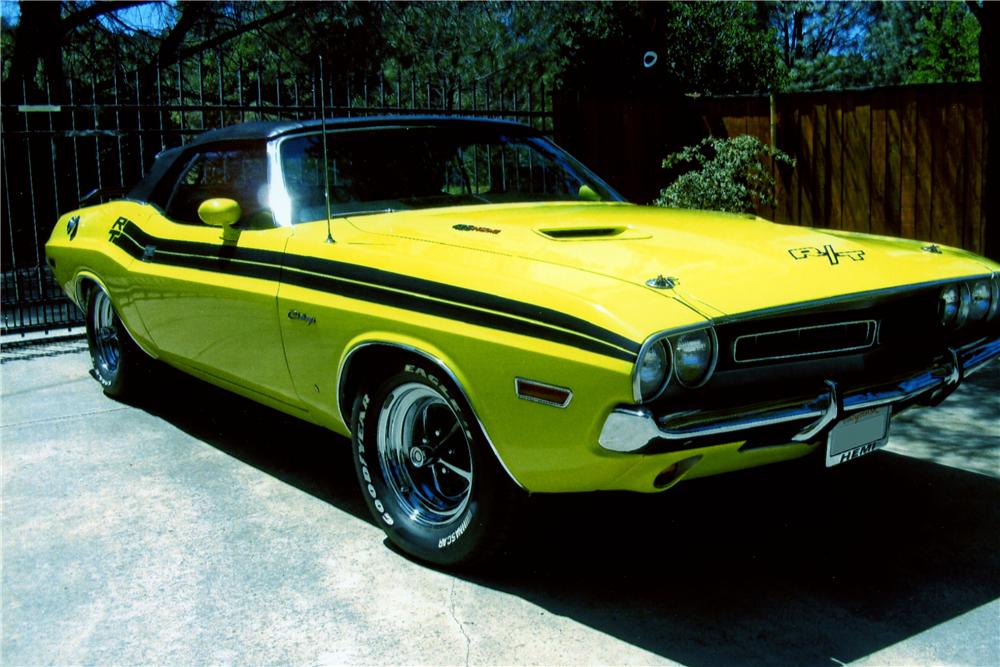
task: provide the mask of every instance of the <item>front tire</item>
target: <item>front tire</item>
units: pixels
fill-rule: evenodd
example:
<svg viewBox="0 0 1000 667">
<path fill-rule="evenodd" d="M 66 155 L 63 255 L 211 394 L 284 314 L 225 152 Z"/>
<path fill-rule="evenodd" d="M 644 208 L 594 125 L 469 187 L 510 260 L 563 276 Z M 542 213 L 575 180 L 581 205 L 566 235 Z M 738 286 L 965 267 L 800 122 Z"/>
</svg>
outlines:
<svg viewBox="0 0 1000 667">
<path fill-rule="evenodd" d="M 102 386 L 105 394 L 116 399 L 125 399 L 138 393 L 149 371 L 149 357 L 138 347 L 124 327 L 107 293 L 101 287 L 94 287 L 89 293 L 86 312 L 86 327 L 88 343 L 93 365 L 92 374 Z"/>
<path fill-rule="evenodd" d="M 400 371 L 372 389 L 362 389 L 355 402 L 352 420 L 356 470 L 365 500 L 376 521 L 394 545 L 419 559 L 443 566 L 467 565 L 485 558 L 503 541 L 514 517 L 521 493 L 502 470 L 463 397 L 435 369 L 418 364 L 405 364 Z"/>
</svg>

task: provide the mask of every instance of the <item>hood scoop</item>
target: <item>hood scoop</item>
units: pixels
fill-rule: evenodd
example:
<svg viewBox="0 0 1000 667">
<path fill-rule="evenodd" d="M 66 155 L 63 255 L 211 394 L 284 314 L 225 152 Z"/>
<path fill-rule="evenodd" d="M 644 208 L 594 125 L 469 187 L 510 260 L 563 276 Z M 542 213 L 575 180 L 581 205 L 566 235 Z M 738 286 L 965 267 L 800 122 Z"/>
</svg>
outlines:
<svg viewBox="0 0 1000 667">
<path fill-rule="evenodd" d="M 576 241 L 648 238 L 647 234 L 636 233 L 634 229 L 627 226 L 569 226 L 546 228 L 535 228 L 536 232 L 543 236 L 556 241 Z"/>
</svg>

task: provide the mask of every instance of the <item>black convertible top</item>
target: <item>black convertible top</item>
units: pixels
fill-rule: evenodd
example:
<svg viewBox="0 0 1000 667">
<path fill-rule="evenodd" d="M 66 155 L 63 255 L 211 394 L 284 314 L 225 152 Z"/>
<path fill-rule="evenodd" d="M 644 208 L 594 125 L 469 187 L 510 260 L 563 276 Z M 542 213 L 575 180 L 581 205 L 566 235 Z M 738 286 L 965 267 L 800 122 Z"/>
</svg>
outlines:
<svg viewBox="0 0 1000 667">
<path fill-rule="evenodd" d="M 160 153 L 149 172 L 127 195 L 131 199 L 146 201 L 160 180 L 180 156 L 205 144 L 236 142 L 266 142 L 277 137 L 320 130 L 323 124 L 320 119 L 247 122 L 205 132 L 183 146 L 169 149 Z M 327 129 L 333 131 L 351 128 L 408 127 L 423 127 L 444 126 L 450 128 L 467 128 L 484 127 L 503 128 L 523 134 L 541 135 L 539 131 L 520 123 L 498 119 L 435 115 L 391 115 L 387 116 L 329 118 L 325 121 Z"/>
<path fill-rule="evenodd" d="M 505 127 L 523 132 L 536 133 L 538 132 L 525 125 L 507 120 L 436 115 L 391 115 L 387 116 L 329 118 L 325 121 L 327 128 L 333 130 L 348 128 L 377 128 L 383 126 L 411 126 L 415 127 L 445 125 L 450 127 L 463 126 L 482 126 Z M 186 146 L 192 146 L 221 141 L 246 141 L 259 140 L 266 141 L 283 135 L 320 130 L 323 122 L 318 119 L 306 120 L 257 121 L 239 124 L 204 132 Z"/>
</svg>

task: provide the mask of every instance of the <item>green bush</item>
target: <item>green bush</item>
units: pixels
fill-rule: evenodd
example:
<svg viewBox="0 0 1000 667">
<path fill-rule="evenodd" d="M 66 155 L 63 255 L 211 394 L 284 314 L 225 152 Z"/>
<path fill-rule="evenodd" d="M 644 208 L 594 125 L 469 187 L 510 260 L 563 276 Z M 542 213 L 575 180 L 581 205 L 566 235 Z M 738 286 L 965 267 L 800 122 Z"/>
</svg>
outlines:
<svg viewBox="0 0 1000 667">
<path fill-rule="evenodd" d="M 666 157 L 662 166 L 667 169 L 689 165 L 699 168 L 682 174 L 660 193 L 654 204 L 661 207 L 717 210 L 731 212 L 754 212 L 759 205 L 772 205 L 776 203 L 773 194 L 775 184 L 767 157 L 794 167 L 796 160 L 782 151 L 772 148 L 749 134 L 724 139 L 709 137 L 694 146 L 687 147 Z"/>
</svg>

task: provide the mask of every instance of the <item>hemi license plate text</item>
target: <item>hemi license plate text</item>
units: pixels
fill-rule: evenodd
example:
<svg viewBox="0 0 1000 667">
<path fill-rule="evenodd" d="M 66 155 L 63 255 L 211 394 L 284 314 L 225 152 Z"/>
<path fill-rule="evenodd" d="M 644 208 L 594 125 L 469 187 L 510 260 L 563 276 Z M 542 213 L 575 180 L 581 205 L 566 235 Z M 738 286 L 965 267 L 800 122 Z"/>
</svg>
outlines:
<svg viewBox="0 0 1000 667">
<path fill-rule="evenodd" d="M 850 416 L 837 423 L 830 431 L 827 441 L 826 467 L 831 467 L 873 452 L 883 447 L 888 441 L 890 410 L 888 406 L 863 411 Z"/>
</svg>

